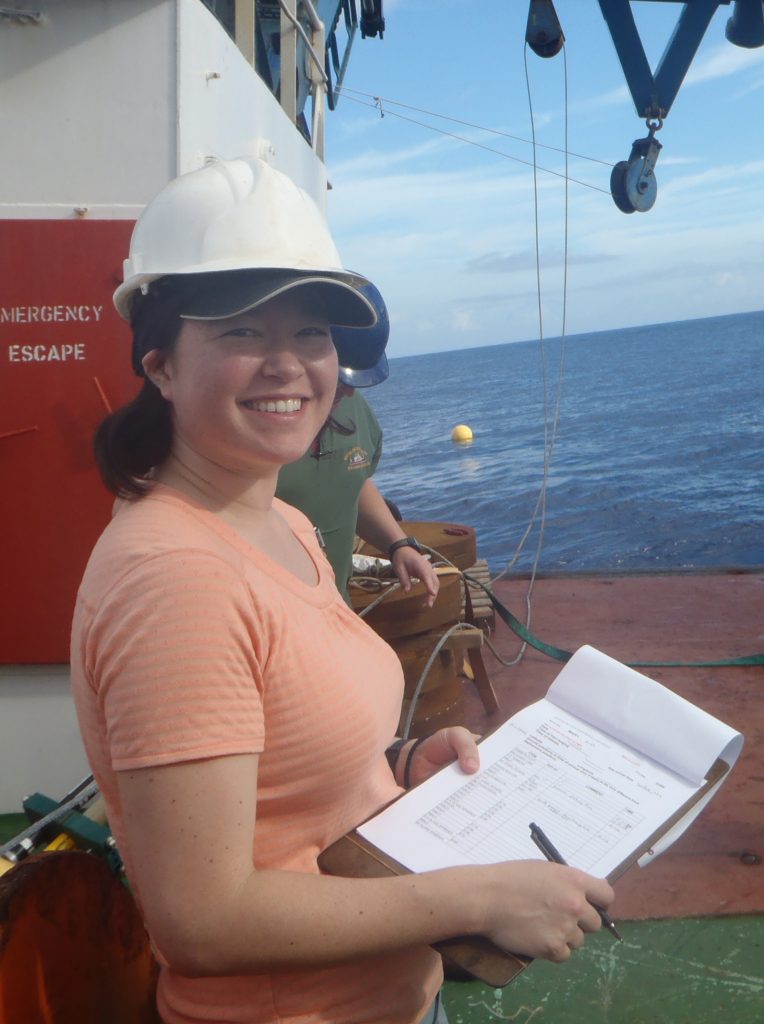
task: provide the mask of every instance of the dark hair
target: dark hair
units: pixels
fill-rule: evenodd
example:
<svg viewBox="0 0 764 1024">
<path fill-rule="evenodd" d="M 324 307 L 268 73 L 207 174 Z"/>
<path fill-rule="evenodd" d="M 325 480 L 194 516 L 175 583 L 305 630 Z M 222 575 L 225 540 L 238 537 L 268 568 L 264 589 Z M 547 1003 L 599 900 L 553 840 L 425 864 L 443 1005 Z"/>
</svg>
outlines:
<svg viewBox="0 0 764 1024">
<path fill-rule="evenodd" d="M 162 463 L 169 456 L 173 439 L 172 410 L 155 385 L 145 377 L 141 363 L 142 357 L 155 348 L 167 354 L 173 350 L 182 325 L 180 313 L 188 293 L 187 283 L 178 278 L 165 278 L 158 282 L 154 282 L 148 294 L 139 293 L 134 297 L 131 310 L 131 326 L 133 334 L 132 361 L 134 372 L 144 378 L 141 391 L 132 401 L 109 415 L 98 427 L 94 439 L 95 459 L 104 484 L 114 494 L 131 499 L 144 495 L 152 485 L 144 478 L 152 468 Z"/>
<path fill-rule="evenodd" d="M 350 436 L 355 433 L 357 428 L 355 422 L 351 419 L 348 424 L 343 424 L 331 414 L 324 424 L 316 438 L 310 450 L 311 457 L 318 459 L 322 456 L 322 439 L 325 433 L 330 430 L 343 436 Z"/>
</svg>

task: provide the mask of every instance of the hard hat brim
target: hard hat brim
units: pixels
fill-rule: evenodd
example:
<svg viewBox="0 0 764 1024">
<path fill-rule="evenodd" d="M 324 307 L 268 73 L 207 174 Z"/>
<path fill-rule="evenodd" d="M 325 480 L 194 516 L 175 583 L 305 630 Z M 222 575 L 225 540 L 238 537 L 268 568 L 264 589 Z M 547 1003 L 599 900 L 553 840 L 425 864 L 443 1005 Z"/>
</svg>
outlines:
<svg viewBox="0 0 764 1024">
<path fill-rule="evenodd" d="M 389 377 L 389 368 L 387 356 L 383 353 L 379 359 L 373 366 L 357 369 L 346 366 L 339 366 L 339 379 L 342 384 L 348 387 L 355 388 L 371 387 L 383 382 Z"/>
<path fill-rule="evenodd" d="M 362 290 L 369 282 L 362 276 L 340 271 L 328 272 L 281 270 L 239 270 L 199 274 L 199 287 L 193 291 L 180 314 L 182 319 L 201 320 L 227 319 L 253 310 L 273 299 L 295 290 L 308 287 L 317 291 L 325 305 L 327 317 L 330 323 L 342 326 L 367 328 L 376 325 L 377 314 L 373 304 L 367 299 Z"/>
</svg>

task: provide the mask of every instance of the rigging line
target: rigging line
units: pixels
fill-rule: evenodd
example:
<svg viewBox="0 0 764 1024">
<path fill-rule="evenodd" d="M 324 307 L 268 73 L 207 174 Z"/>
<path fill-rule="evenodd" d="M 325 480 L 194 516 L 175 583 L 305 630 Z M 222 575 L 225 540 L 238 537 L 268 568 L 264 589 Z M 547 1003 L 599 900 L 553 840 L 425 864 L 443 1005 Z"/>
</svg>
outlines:
<svg viewBox="0 0 764 1024">
<path fill-rule="evenodd" d="M 569 220 L 568 185 L 566 180 L 565 187 L 564 218 L 563 273 L 562 322 L 560 340 L 560 355 L 557 376 L 557 382 L 550 442 L 545 452 L 543 494 L 543 508 L 540 526 L 537 557 L 529 584 L 528 595 L 528 624 L 530 624 L 530 599 L 534 585 L 544 537 L 546 522 L 546 499 L 551 462 L 556 444 L 560 412 L 564 371 L 567 313 L 567 285 Z M 568 81 L 566 48 L 563 44 L 564 133 L 567 147 L 568 131 Z M 568 164 L 566 155 L 566 173 Z"/>
<path fill-rule="evenodd" d="M 378 96 L 343 86 L 341 91 L 343 95 L 349 92 L 373 99 L 379 110 L 382 102 L 448 121 L 502 137 L 555 152 L 561 153 L 592 162 L 611 168 L 614 166 L 612 162 L 603 160 L 549 145 L 536 142 L 497 129 L 491 128 L 425 109 L 383 97 Z"/>
<path fill-rule="evenodd" d="M 530 628 L 532 613 L 532 594 L 542 548 L 546 515 L 546 501 L 549 461 L 548 437 L 549 423 L 548 396 L 548 378 L 546 352 L 544 344 L 544 333 L 541 283 L 539 213 L 536 136 L 532 97 L 527 59 L 528 47 L 526 43 L 523 51 L 526 88 L 533 146 L 534 222 L 537 302 L 540 353 L 542 366 L 544 438 L 543 453 L 543 472 L 540 493 L 540 527 L 532 569 L 525 600 L 526 604 L 526 628 Z M 524 641 L 516 657 L 519 662 L 528 646 Z"/>
<path fill-rule="evenodd" d="M 556 443 L 559 421 L 564 373 L 567 320 L 568 243 L 569 239 L 569 193 L 567 181 L 565 186 L 564 219 L 562 313 L 562 319 L 560 339 L 560 351 L 554 412 L 546 469 L 548 473 Z M 566 48 L 563 44 L 562 51 L 563 58 L 564 120 L 564 130 L 565 140 L 567 146 L 569 120 L 568 115 L 568 76 Z M 542 531 L 545 524 L 542 520 Z M 567 170 L 567 154 L 566 156 L 566 172 Z"/>
<path fill-rule="evenodd" d="M 556 443 L 559 422 L 564 374 L 567 321 L 567 282 L 568 260 L 569 218 L 569 192 L 566 180 L 565 188 L 564 217 L 562 321 L 560 339 L 560 354 L 557 375 L 557 382 L 550 440 L 545 450 L 544 469 L 544 476 L 540 500 L 542 508 L 536 559 L 530 581 L 527 595 L 528 613 L 528 625 L 531 617 L 530 599 L 534 586 L 543 543 L 546 523 L 546 500 L 551 463 Z M 563 45 L 564 132 L 567 146 L 569 122 L 567 56 L 566 47 Z M 547 398 L 545 389 L 545 418 L 547 413 Z"/>
<path fill-rule="evenodd" d="M 495 577 L 492 583 L 504 576 L 516 562 L 540 510 L 541 514 L 537 546 L 526 597 L 526 629 L 530 626 L 532 614 L 532 595 L 543 545 L 546 520 L 546 502 L 550 463 L 556 442 L 561 402 L 567 313 L 567 281 L 569 208 L 568 203 L 569 196 L 567 182 L 565 189 L 563 305 L 560 360 L 550 437 L 549 419 L 547 367 L 544 340 L 540 274 L 537 179 L 534 166 L 534 204 L 539 335 L 542 363 L 544 419 L 544 441 L 543 476 L 538 498 L 530 520 L 512 559 L 501 573 Z M 566 52 L 563 45 L 566 173 L 568 168 L 567 153 L 568 129 L 568 82 Z M 524 54 L 525 72 L 532 134 L 535 142 L 535 124 L 527 62 L 527 45 Z M 519 651 L 513 660 L 507 662 L 501 659 L 503 664 L 512 665 L 520 661 L 527 647 L 524 639 Z"/>
<path fill-rule="evenodd" d="M 538 182 L 535 145 L 534 143 L 533 158 L 534 228 L 536 283 L 537 309 L 542 376 L 543 414 L 543 459 L 542 480 L 537 501 L 527 527 L 512 559 L 512 565 L 516 562 L 522 550 L 524 543 L 535 523 L 540 509 L 542 526 L 544 521 L 546 505 L 545 499 L 546 489 L 548 449 L 547 445 L 548 429 L 548 422 L 546 357 L 544 347 L 543 318 L 540 275 Z M 526 611 L 526 629 L 530 626 L 532 612 L 531 597 L 540 551 L 539 544 L 544 531 L 540 531 L 528 588 L 525 595 Z M 527 64 L 527 44 L 524 53 L 525 76 L 532 138 L 535 144 L 535 126 Z M 524 638 L 519 650 L 514 659 L 509 662 L 510 665 L 519 663 L 527 647 Z M 508 570 L 509 566 L 499 575 L 504 575 Z"/>
<path fill-rule="evenodd" d="M 553 419 L 549 444 L 545 451 L 542 512 L 536 561 L 534 565 L 528 591 L 528 620 L 530 624 L 530 598 L 533 588 L 543 543 L 546 521 L 546 499 L 551 462 L 556 443 L 561 404 L 562 388 L 564 373 L 565 347 L 567 316 L 567 272 L 568 268 L 569 200 L 568 184 L 566 180 L 565 189 L 564 216 L 563 308 L 560 341 L 560 353 Z M 568 129 L 569 124 L 567 51 L 563 43 L 564 134 L 566 145 L 566 173 L 568 168 L 567 153 Z M 530 106 L 530 87 L 528 84 Z"/>
<path fill-rule="evenodd" d="M 413 690 L 405 720 L 401 729 L 401 738 L 405 740 L 409 739 L 417 704 L 421 695 L 422 689 L 437 656 L 451 636 L 458 632 L 463 632 L 469 628 L 469 624 L 462 622 L 457 622 L 449 628 L 437 641 Z"/>
<path fill-rule="evenodd" d="M 558 380 L 551 442 L 546 456 L 547 447 L 545 442 L 544 477 L 537 499 L 526 528 L 512 556 L 502 571 L 490 580 L 492 585 L 504 577 L 514 566 L 518 560 L 528 537 L 536 521 L 539 510 L 543 504 L 545 513 L 546 472 L 555 447 L 561 402 L 561 385 L 563 376 L 567 317 L 567 284 L 569 217 L 569 192 L 566 180 L 564 210 L 564 225 L 563 300 L 560 362 L 558 370 Z M 563 45 L 564 79 L 564 126 L 566 149 L 567 154 L 568 128 L 568 82 L 566 49 Z M 526 87 L 530 90 L 526 60 Z M 532 575 L 528 595 L 532 592 L 534 579 Z M 542 534 L 546 516 L 542 516 Z M 531 119 L 533 127 L 533 116 L 531 107 Z M 567 155 L 566 155 L 566 173 L 567 175 Z M 518 659 L 522 656 L 522 647 Z"/>
<path fill-rule="evenodd" d="M 566 180 L 564 195 L 564 220 L 562 311 L 562 318 L 560 340 L 560 355 L 558 369 L 557 385 L 551 442 L 549 452 L 549 459 L 550 463 L 556 443 L 560 412 L 565 361 L 567 320 L 568 270 L 569 235 L 569 188 Z M 562 50 L 563 60 L 564 120 L 564 135 L 566 147 L 565 169 L 567 174 L 568 165 L 567 150 L 569 121 L 567 51 L 563 43 Z"/>
<path fill-rule="evenodd" d="M 385 114 L 399 119 L 483 150 L 529 167 L 535 167 L 539 170 L 557 177 L 564 178 L 564 174 L 512 155 L 459 135 L 436 127 L 406 116 L 391 110 L 385 110 Z M 579 179 L 569 178 L 572 182 L 601 193 L 610 197 L 611 193 L 609 189 L 604 189 Z M 378 110 L 377 106 L 371 103 L 367 103 L 352 96 L 346 96 L 348 100 L 371 109 Z"/>
</svg>

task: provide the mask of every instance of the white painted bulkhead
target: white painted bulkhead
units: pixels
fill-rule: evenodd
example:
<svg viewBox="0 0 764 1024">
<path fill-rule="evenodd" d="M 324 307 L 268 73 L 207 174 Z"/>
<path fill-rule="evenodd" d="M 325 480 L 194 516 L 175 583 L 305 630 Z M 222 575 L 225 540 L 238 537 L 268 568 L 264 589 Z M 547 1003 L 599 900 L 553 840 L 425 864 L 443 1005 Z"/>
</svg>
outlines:
<svg viewBox="0 0 764 1024">
<path fill-rule="evenodd" d="M 199 0 L 46 0 L 36 5 L 44 15 L 40 24 L 0 20 L 0 96 L 4 141 L 0 151 L 0 217 L 71 217 L 84 208 L 93 218 L 132 218 L 171 177 L 202 166 L 211 155 L 229 158 L 256 150 L 260 140 L 268 140 L 273 150 L 273 163 L 325 207 L 326 175 L 324 166 L 219 23 Z"/>
<path fill-rule="evenodd" d="M 32 6 L 42 14 L 39 23 L 0 18 L 0 95 L 4 140 L 0 153 L 0 219 L 135 219 L 145 202 L 176 174 L 195 169 L 214 156 L 229 158 L 257 151 L 266 139 L 273 162 L 325 207 L 326 175 L 324 166 L 215 18 L 199 0 L 40 0 Z M 88 773 L 69 690 L 67 665 L 0 665 L 0 813 L 19 811 L 24 795 L 38 790 L 57 799 Z M 13 616 L 13 595 L 5 593 L 3 614 Z"/>
</svg>

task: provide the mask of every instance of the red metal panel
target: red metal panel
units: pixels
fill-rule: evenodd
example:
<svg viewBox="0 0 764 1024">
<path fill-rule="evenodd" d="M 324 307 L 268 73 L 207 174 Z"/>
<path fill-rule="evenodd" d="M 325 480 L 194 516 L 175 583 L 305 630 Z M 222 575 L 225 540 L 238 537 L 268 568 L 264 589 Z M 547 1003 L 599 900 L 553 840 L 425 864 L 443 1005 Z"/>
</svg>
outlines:
<svg viewBox="0 0 764 1024">
<path fill-rule="evenodd" d="M 113 309 L 111 294 L 119 281 L 133 223 L 129 221 L 0 221 L 0 471 L 2 478 L 0 509 L 3 608 L 0 617 L 0 664 L 68 662 L 69 631 L 76 590 L 92 546 L 109 518 L 112 499 L 98 479 L 91 452 L 93 431 L 108 410 L 128 400 L 138 388 L 129 363 L 129 330 Z"/>
</svg>

